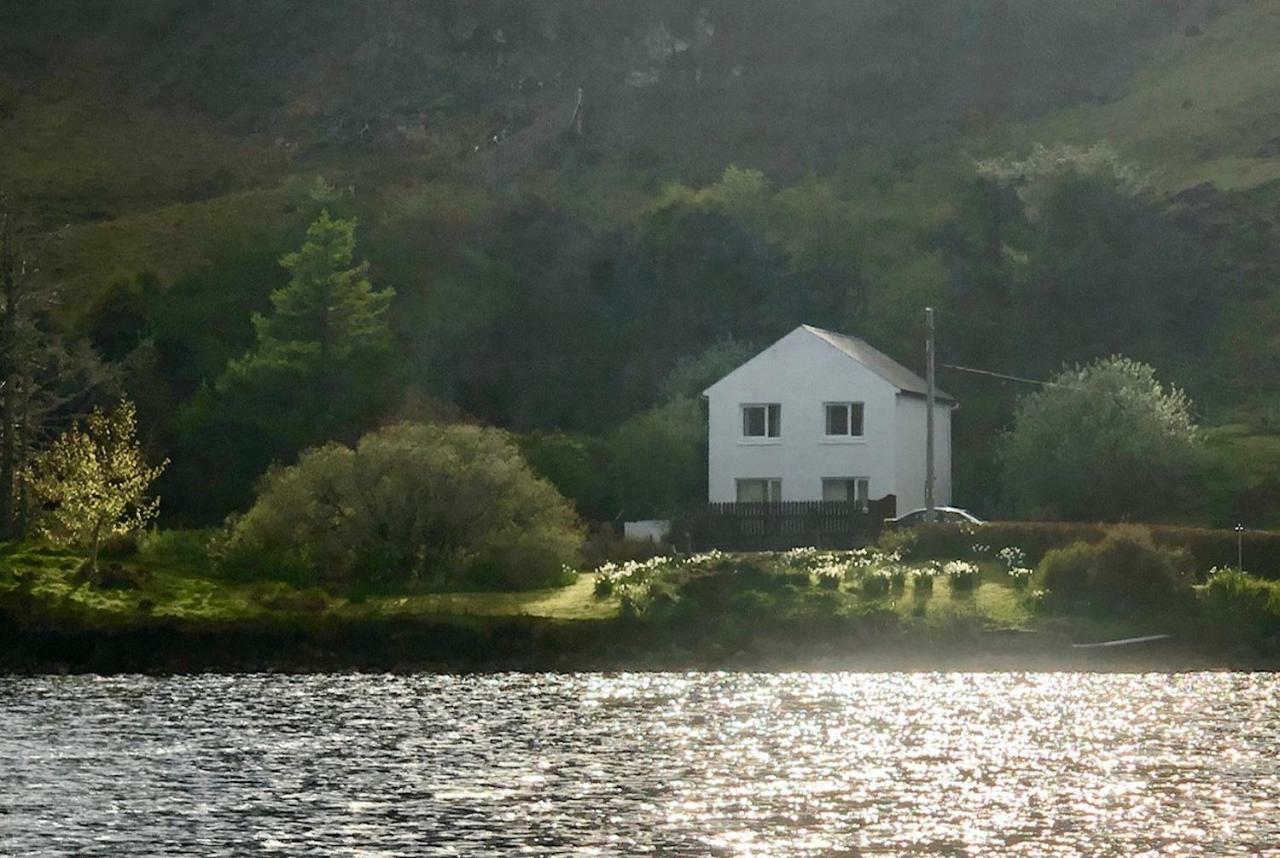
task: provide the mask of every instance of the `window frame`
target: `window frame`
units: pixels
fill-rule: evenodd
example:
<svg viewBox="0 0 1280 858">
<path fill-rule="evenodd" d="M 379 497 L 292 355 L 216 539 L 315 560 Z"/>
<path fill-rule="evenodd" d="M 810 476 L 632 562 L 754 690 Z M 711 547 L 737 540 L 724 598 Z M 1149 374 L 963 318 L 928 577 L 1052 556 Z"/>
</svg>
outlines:
<svg viewBox="0 0 1280 858">
<path fill-rule="evenodd" d="M 870 495 L 870 479 L 866 476 L 821 477 L 822 497 L 825 502 L 841 502 L 843 501 L 827 501 L 827 486 L 831 483 L 846 483 L 846 497 L 843 502 L 851 502 L 857 505 L 860 510 L 864 512 L 869 511 Z M 853 497 L 849 498 L 848 485 L 852 483 Z"/>
<path fill-rule="evenodd" d="M 866 413 L 865 402 L 859 401 L 823 401 L 822 429 L 823 433 L 822 439 L 823 443 L 866 443 Z M 829 434 L 830 422 L 829 408 L 844 408 L 846 434 Z M 851 434 L 855 424 L 852 418 L 854 406 L 858 406 L 860 418 L 858 424 L 859 434 Z"/>
<path fill-rule="evenodd" d="M 739 439 L 740 443 L 751 444 L 775 444 L 781 442 L 781 403 L 775 402 L 750 402 L 740 404 L 741 429 Z M 747 414 L 749 409 L 763 409 L 764 415 L 764 435 L 747 435 Z"/>
<path fill-rule="evenodd" d="M 782 479 L 773 477 L 741 477 L 735 479 L 735 503 L 781 503 L 781 491 Z M 763 483 L 765 488 L 764 494 L 765 501 L 747 501 L 737 500 L 742 496 L 741 488 L 743 483 Z"/>
</svg>

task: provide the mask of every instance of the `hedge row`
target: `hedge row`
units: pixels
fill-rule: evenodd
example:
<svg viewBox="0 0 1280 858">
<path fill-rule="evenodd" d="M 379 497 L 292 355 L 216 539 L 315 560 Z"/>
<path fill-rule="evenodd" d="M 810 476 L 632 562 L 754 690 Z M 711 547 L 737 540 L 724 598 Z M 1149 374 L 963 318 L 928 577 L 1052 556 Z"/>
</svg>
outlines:
<svg viewBox="0 0 1280 858">
<path fill-rule="evenodd" d="M 913 556 L 924 558 L 947 558 L 971 554 L 974 544 L 988 546 L 994 552 L 1006 546 L 1017 546 L 1025 552 L 1030 563 L 1038 563 L 1047 551 L 1079 542 L 1099 542 L 1112 525 L 1083 523 L 1010 521 L 1006 522 L 991 522 L 975 527 L 936 524 L 914 527 L 915 540 L 910 550 Z M 1201 576 L 1212 567 L 1236 567 L 1238 533 L 1234 531 L 1164 525 L 1143 525 L 1149 529 L 1156 544 L 1165 547 L 1185 549 L 1192 556 L 1197 574 Z M 1243 534 L 1243 561 L 1245 569 L 1261 577 L 1280 580 L 1280 532 L 1247 530 Z"/>
</svg>

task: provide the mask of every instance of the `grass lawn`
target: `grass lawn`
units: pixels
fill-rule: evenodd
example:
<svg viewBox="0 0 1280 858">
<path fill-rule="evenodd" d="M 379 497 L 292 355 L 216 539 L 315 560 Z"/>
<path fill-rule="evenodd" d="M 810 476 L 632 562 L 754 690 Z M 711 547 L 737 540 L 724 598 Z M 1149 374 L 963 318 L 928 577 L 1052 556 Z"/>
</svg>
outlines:
<svg viewBox="0 0 1280 858">
<path fill-rule="evenodd" d="M 835 590 L 820 586 L 817 578 L 788 565 L 782 554 L 725 554 L 709 566 L 672 561 L 603 597 L 595 595 L 596 573 L 584 572 L 568 586 L 519 592 L 469 592 L 354 596 L 267 580 L 248 582 L 221 579 L 203 554 L 204 534 L 168 532 L 145 538 L 139 554 L 124 561 L 103 560 L 103 567 L 116 563 L 139 577 L 131 586 L 112 587 L 86 582 L 78 572 L 82 559 L 75 553 L 26 545 L 0 546 L 0 609 L 59 629 L 125 629 L 174 622 L 199 628 L 241 624 L 254 627 L 286 622 L 447 620 L 537 618 L 558 621 L 599 621 L 618 617 L 624 602 L 637 607 L 639 618 L 660 625 L 673 622 L 685 626 L 736 616 L 804 623 L 888 611 L 897 615 L 904 629 L 931 635 L 963 627 L 997 631 L 1070 629 L 1084 640 L 1121 636 L 1133 630 L 1125 624 L 1098 623 L 1099 628 L 1084 628 L 1077 620 L 1037 614 L 1026 589 L 1016 589 L 998 561 L 980 562 L 981 579 L 973 590 L 956 591 L 946 575 L 936 575 L 931 593 L 917 593 L 909 579 L 904 590 L 865 596 L 858 575 L 851 572 Z M 650 612 L 645 607 L 659 591 L 688 610 Z M 719 574 L 731 589 L 708 593 L 694 582 L 709 574 Z"/>
<path fill-rule="evenodd" d="M 128 570 L 141 570 L 144 576 L 139 586 L 119 588 L 99 586 L 83 581 L 77 572 L 83 560 L 76 553 L 28 546 L 8 546 L 0 551 L 0 604 L 26 598 L 44 614 L 71 619 L 86 627 L 119 627 L 162 618 L 201 623 L 265 620 L 294 616 L 350 618 L 439 616 L 508 617 L 526 616 L 560 620 L 606 619 L 618 613 L 617 598 L 598 598 L 593 593 L 594 577 L 587 573 L 568 586 L 519 592 L 487 592 L 410 595 L 371 595 L 357 600 L 315 589 L 299 589 L 282 582 L 266 581 L 249 583 L 220 580 L 194 562 L 164 548 L 148 549 L 122 564 Z"/>
<path fill-rule="evenodd" d="M 1024 591 L 1015 589 L 997 564 L 983 563 L 983 580 L 973 591 L 956 592 L 944 577 L 935 581 L 932 594 L 923 598 L 914 594 L 909 583 L 904 593 L 890 595 L 888 604 L 910 624 L 935 627 L 966 619 L 978 619 L 986 627 L 994 629 L 1026 629 L 1036 620 Z"/>
<path fill-rule="evenodd" d="M 207 623 L 265 620 L 294 616 L 347 618 L 482 617 L 534 617 L 558 620 L 600 620 L 618 616 L 621 602 L 618 594 L 605 597 L 595 595 L 595 574 L 586 571 L 568 586 L 517 592 L 462 592 L 351 597 L 314 588 L 298 588 L 279 581 L 240 582 L 221 579 L 199 553 L 200 536 L 193 534 L 165 534 L 145 542 L 139 555 L 119 563 L 126 570 L 141 574 L 135 586 L 114 587 L 91 584 L 76 572 L 83 561 L 77 553 L 25 545 L 9 545 L 0 550 L 0 599 L 9 604 L 20 598 L 46 615 L 65 618 L 87 627 L 127 626 L 161 619 Z M 979 620 L 985 628 L 1023 629 L 1035 620 L 1024 592 L 1013 588 L 997 563 L 984 563 L 983 579 L 973 591 L 955 592 L 946 577 L 937 577 L 931 595 L 917 595 L 909 583 L 905 590 L 878 597 L 862 596 L 852 578 L 831 595 L 835 602 L 820 609 L 852 613 L 885 607 L 900 615 L 909 626 L 941 627 L 963 620 Z M 729 555 L 729 562 L 782 562 L 771 555 Z M 118 561 L 102 560 L 103 567 Z"/>
<path fill-rule="evenodd" d="M 342 603 L 335 607 L 339 613 L 369 613 L 417 615 L 437 615 L 444 614 L 493 617 L 508 616 L 526 616 L 565 620 L 607 619 L 618 614 L 619 602 L 616 598 L 600 598 L 594 595 L 594 575 L 584 574 L 568 586 L 519 592 L 491 592 L 451 593 L 371 598 L 360 604 Z"/>
</svg>

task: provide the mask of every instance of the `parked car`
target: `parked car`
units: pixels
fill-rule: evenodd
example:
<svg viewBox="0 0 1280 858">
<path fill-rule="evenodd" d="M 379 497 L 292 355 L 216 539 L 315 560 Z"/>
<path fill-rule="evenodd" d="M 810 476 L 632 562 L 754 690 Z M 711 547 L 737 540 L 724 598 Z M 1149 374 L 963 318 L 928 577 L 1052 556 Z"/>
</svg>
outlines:
<svg viewBox="0 0 1280 858">
<path fill-rule="evenodd" d="M 966 524 L 974 526 L 980 526 L 986 523 L 966 510 L 960 508 L 939 506 L 935 508 L 936 523 L 949 524 Z M 926 523 L 927 509 L 920 508 L 893 518 L 885 519 L 885 527 L 889 529 L 914 526 Z"/>
</svg>

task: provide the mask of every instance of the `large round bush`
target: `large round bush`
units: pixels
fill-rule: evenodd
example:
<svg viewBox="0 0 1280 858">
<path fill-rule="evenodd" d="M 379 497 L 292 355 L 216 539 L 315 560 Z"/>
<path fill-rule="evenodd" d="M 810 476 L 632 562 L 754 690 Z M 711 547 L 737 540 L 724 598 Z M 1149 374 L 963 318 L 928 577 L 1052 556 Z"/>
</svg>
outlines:
<svg viewBox="0 0 1280 858">
<path fill-rule="evenodd" d="M 576 562 L 583 535 L 572 509 L 550 484 L 534 475 L 503 432 L 471 426 L 439 426 L 404 423 L 362 437 L 354 450 L 336 443 L 305 452 L 294 466 L 274 468 L 263 477 L 253 508 L 231 525 L 224 554 L 230 564 L 343 585 L 397 587 L 412 589 L 520 589 L 551 585 L 562 580 L 564 567 Z"/>
<path fill-rule="evenodd" d="M 1086 603 L 1105 613 L 1132 614 L 1174 605 L 1191 597 L 1193 579 L 1190 555 L 1183 550 L 1157 546 L 1147 528 L 1120 525 L 1109 527 L 1100 542 L 1079 542 L 1047 552 L 1040 563 L 1041 580 L 1049 595 L 1050 601 L 1062 605 Z"/>
</svg>

